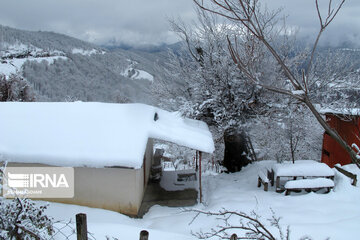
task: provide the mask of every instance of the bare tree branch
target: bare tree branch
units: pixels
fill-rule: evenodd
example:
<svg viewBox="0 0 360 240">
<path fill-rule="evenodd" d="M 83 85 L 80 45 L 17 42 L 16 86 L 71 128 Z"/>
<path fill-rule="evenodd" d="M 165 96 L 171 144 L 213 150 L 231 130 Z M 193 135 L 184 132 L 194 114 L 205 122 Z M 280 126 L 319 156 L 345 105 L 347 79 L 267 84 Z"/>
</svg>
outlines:
<svg viewBox="0 0 360 240">
<path fill-rule="evenodd" d="M 192 212 L 196 213 L 195 217 L 193 218 L 191 222 L 194 222 L 196 218 L 200 215 L 204 215 L 209 217 L 213 217 L 221 222 L 216 228 L 210 229 L 210 232 L 200 232 L 193 234 L 200 239 L 207 239 L 215 236 L 219 237 L 223 239 L 229 239 L 230 237 L 229 231 L 240 230 L 244 233 L 243 236 L 238 237 L 238 239 L 258 239 L 277 240 L 273 234 L 261 221 L 260 216 L 253 211 L 250 215 L 243 212 L 231 211 L 224 209 L 217 212 L 213 212 L 197 210 L 185 210 L 185 212 Z M 290 232 L 288 227 L 285 235 L 280 225 L 280 218 L 276 217 L 273 212 L 272 218 L 269 220 L 272 226 L 276 227 L 278 230 L 280 235 L 280 239 L 284 240 L 289 239 Z M 234 225 L 233 223 L 235 219 L 238 224 Z"/>
<path fill-rule="evenodd" d="M 345 0 L 342 0 L 336 8 L 332 8 L 332 0 L 329 0 L 327 15 L 324 20 L 321 13 L 318 0 L 314 0 L 318 17 L 320 24 L 320 28 L 311 52 L 310 59 L 307 65 L 305 73 L 302 77 L 301 84 L 290 69 L 269 41 L 265 33 L 265 26 L 261 25 L 260 21 L 260 17 L 266 17 L 266 13 L 257 11 L 258 0 L 210 0 L 214 5 L 205 6 L 202 0 L 194 0 L 195 4 L 201 9 L 223 17 L 238 24 L 248 30 L 256 39 L 262 43 L 274 58 L 282 70 L 286 78 L 291 84 L 294 90 L 299 90 L 304 92 L 304 94 L 295 94 L 287 89 L 278 87 L 268 86 L 258 79 L 257 75 L 253 73 L 241 58 L 235 42 L 235 47 L 228 37 L 227 39 L 229 52 L 235 64 L 253 83 L 263 87 L 268 90 L 290 96 L 299 100 L 305 104 L 310 110 L 320 124 L 328 134 L 348 152 L 353 162 L 360 168 L 360 163 L 354 150 L 349 145 L 339 134 L 336 130 L 331 128 L 328 124 L 322 117 L 310 99 L 309 94 L 308 82 L 310 77 L 309 73 L 315 57 L 315 53 L 321 36 L 330 23 L 332 22 L 344 4 Z M 275 18 L 273 14 L 270 18 Z"/>
<path fill-rule="evenodd" d="M 334 14 L 334 10 L 331 6 L 332 4 L 332 0 L 329 0 L 328 11 L 325 22 L 323 22 L 318 2 L 318 0 L 315 0 L 316 9 L 318 17 L 320 24 L 320 28 L 315 41 L 312 48 L 310 60 L 307 67 L 306 72 L 306 79 L 310 78 L 309 77 L 309 73 L 312 66 L 312 64 L 316 50 L 318 46 L 319 41 L 322 34 L 326 28 L 333 20 L 345 2 L 345 0 L 342 0 L 342 1 L 336 9 L 335 13 Z"/>
</svg>

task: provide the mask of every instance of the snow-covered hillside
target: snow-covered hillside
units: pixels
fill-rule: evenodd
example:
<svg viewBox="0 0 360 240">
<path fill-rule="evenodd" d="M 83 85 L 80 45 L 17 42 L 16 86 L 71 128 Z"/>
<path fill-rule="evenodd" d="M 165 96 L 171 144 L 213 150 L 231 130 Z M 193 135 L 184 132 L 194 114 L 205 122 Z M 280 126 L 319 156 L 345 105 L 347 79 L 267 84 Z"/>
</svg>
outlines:
<svg viewBox="0 0 360 240">
<path fill-rule="evenodd" d="M 77 48 L 72 49 L 72 54 L 79 54 L 87 56 L 89 56 L 93 54 L 103 54 L 107 53 L 104 51 L 100 51 L 95 49 L 88 50 Z"/>
<path fill-rule="evenodd" d="M 154 76 L 147 72 L 143 70 L 140 70 L 135 68 L 139 63 L 135 61 L 128 59 L 128 62 L 130 62 L 130 64 L 125 70 L 121 72 L 121 75 L 131 79 L 142 80 L 146 80 L 152 82 L 154 81 Z"/>
<path fill-rule="evenodd" d="M 12 44 L 5 42 L 1 42 L 0 51 L 0 56 L 1 60 L 0 65 L 0 73 L 4 74 L 4 75 L 8 76 L 12 74 L 20 73 L 22 71 L 22 67 L 26 61 L 35 61 L 39 63 L 49 64 L 49 65 L 53 64 L 55 60 L 60 59 L 66 60 L 65 54 L 64 52 L 55 50 L 51 51 L 46 51 L 43 49 L 36 47 L 32 45 L 27 45 L 20 43 Z"/>
<path fill-rule="evenodd" d="M 35 32 L 19 30 L 0 25 L 0 74 L 10 75 L 12 73 L 17 73 L 26 79 L 32 87 L 38 101 L 65 101 L 72 100 L 114 102 L 133 102 L 152 103 L 150 84 L 156 80 L 154 72 L 158 77 L 162 72 L 156 64 L 158 57 L 152 54 L 147 54 L 119 49 L 108 50 L 92 44 L 61 34 L 50 32 Z M 128 58 L 136 62 L 136 66 L 129 66 Z"/>
</svg>

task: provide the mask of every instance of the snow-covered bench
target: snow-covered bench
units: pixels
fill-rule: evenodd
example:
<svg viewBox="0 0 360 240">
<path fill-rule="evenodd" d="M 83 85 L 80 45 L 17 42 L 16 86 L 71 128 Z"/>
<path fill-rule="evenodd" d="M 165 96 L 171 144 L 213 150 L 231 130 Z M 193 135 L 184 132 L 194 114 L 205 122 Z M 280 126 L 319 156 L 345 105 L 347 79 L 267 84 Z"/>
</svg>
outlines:
<svg viewBox="0 0 360 240">
<path fill-rule="evenodd" d="M 326 188 L 329 193 L 330 189 L 334 187 L 334 181 L 328 178 L 313 178 L 311 179 L 303 179 L 287 181 L 285 185 L 285 191 L 286 189 L 285 195 L 289 195 L 291 191 L 306 190 L 306 191 L 317 190 L 321 189 Z"/>
<path fill-rule="evenodd" d="M 264 186 L 264 191 L 268 191 L 269 182 L 270 182 L 268 178 L 261 169 L 258 173 L 258 187 L 261 187 L 261 184 L 265 185 Z"/>
</svg>

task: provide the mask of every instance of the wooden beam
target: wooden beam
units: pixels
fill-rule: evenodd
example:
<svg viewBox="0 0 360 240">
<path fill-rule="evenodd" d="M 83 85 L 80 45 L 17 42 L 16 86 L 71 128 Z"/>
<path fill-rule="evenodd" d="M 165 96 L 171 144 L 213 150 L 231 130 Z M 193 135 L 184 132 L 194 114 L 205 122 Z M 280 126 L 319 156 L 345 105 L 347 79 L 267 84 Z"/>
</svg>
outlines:
<svg viewBox="0 0 360 240">
<path fill-rule="evenodd" d="M 349 172 L 344 169 L 337 166 L 334 166 L 339 172 L 352 179 L 353 180 L 352 185 L 355 186 L 356 186 L 357 182 L 357 175 L 353 174 L 354 173 Z"/>
<path fill-rule="evenodd" d="M 198 152 L 196 149 L 195 162 L 195 170 L 197 173 L 198 169 Z"/>
<path fill-rule="evenodd" d="M 202 203 L 202 176 L 201 178 L 202 174 L 201 166 L 202 164 L 202 153 L 203 152 L 199 151 L 199 189 L 200 199 L 200 203 Z"/>
</svg>

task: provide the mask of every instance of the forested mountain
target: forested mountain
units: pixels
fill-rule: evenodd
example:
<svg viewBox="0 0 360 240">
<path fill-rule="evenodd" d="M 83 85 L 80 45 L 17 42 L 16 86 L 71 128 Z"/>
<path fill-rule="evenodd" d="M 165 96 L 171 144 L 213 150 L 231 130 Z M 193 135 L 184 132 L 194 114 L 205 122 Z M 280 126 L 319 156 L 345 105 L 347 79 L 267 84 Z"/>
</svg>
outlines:
<svg viewBox="0 0 360 240">
<path fill-rule="evenodd" d="M 114 49 L 107 49 L 61 34 L 50 32 L 37 32 L 18 30 L 0 25 L 0 55 L 1 59 L 0 72 L 6 75 L 16 73 L 24 77 L 32 87 L 35 93 L 37 101 L 66 101 L 71 100 L 117 102 L 140 102 L 149 103 L 153 102 L 150 92 L 152 82 L 158 78 L 161 73 L 161 50 L 154 53 L 141 52 L 132 50 Z"/>
<path fill-rule="evenodd" d="M 34 92 L 37 101 L 70 101 L 74 100 L 114 102 L 141 102 L 154 104 L 157 100 L 153 98 L 151 91 L 154 82 L 161 80 L 162 84 L 181 85 L 181 79 L 177 79 L 172 72 L 168 71 L 169 54 L 166 49 L 171 48 L 177 55 L 181 54 L 186 55 L 186 49 L 182 49 L 180 43 L 169 46 L 150 47 L 138 49 L 112 46 L 99 46 L 58 33 L 38 31 L 37 32 L 20 30 L 0 25 L 0 73 L 7 75 L 11 73 L 16 73 L 22 76 L 28 81 Z M 325 60 L 330 55 L 343 61 L 345 51 L 349 63 L 358 61 L 360 52 L 347 46 L 334 49 L 324 48 L 319 51 Z M 354 90 L 348 90 L 350 97 L 354 97 Z M 341 86 L 346 89 L 346 84 L 333 83 Z M 338 93 L 333 93 L 331 98 L 335 99 Z M 333 71 L 335 66 L 328 66 Z M 360 66 L 354 66 L 354 68 L 360 68 Z M 345 82 L 352 80 L 347 78 Z"/>
</svg>

